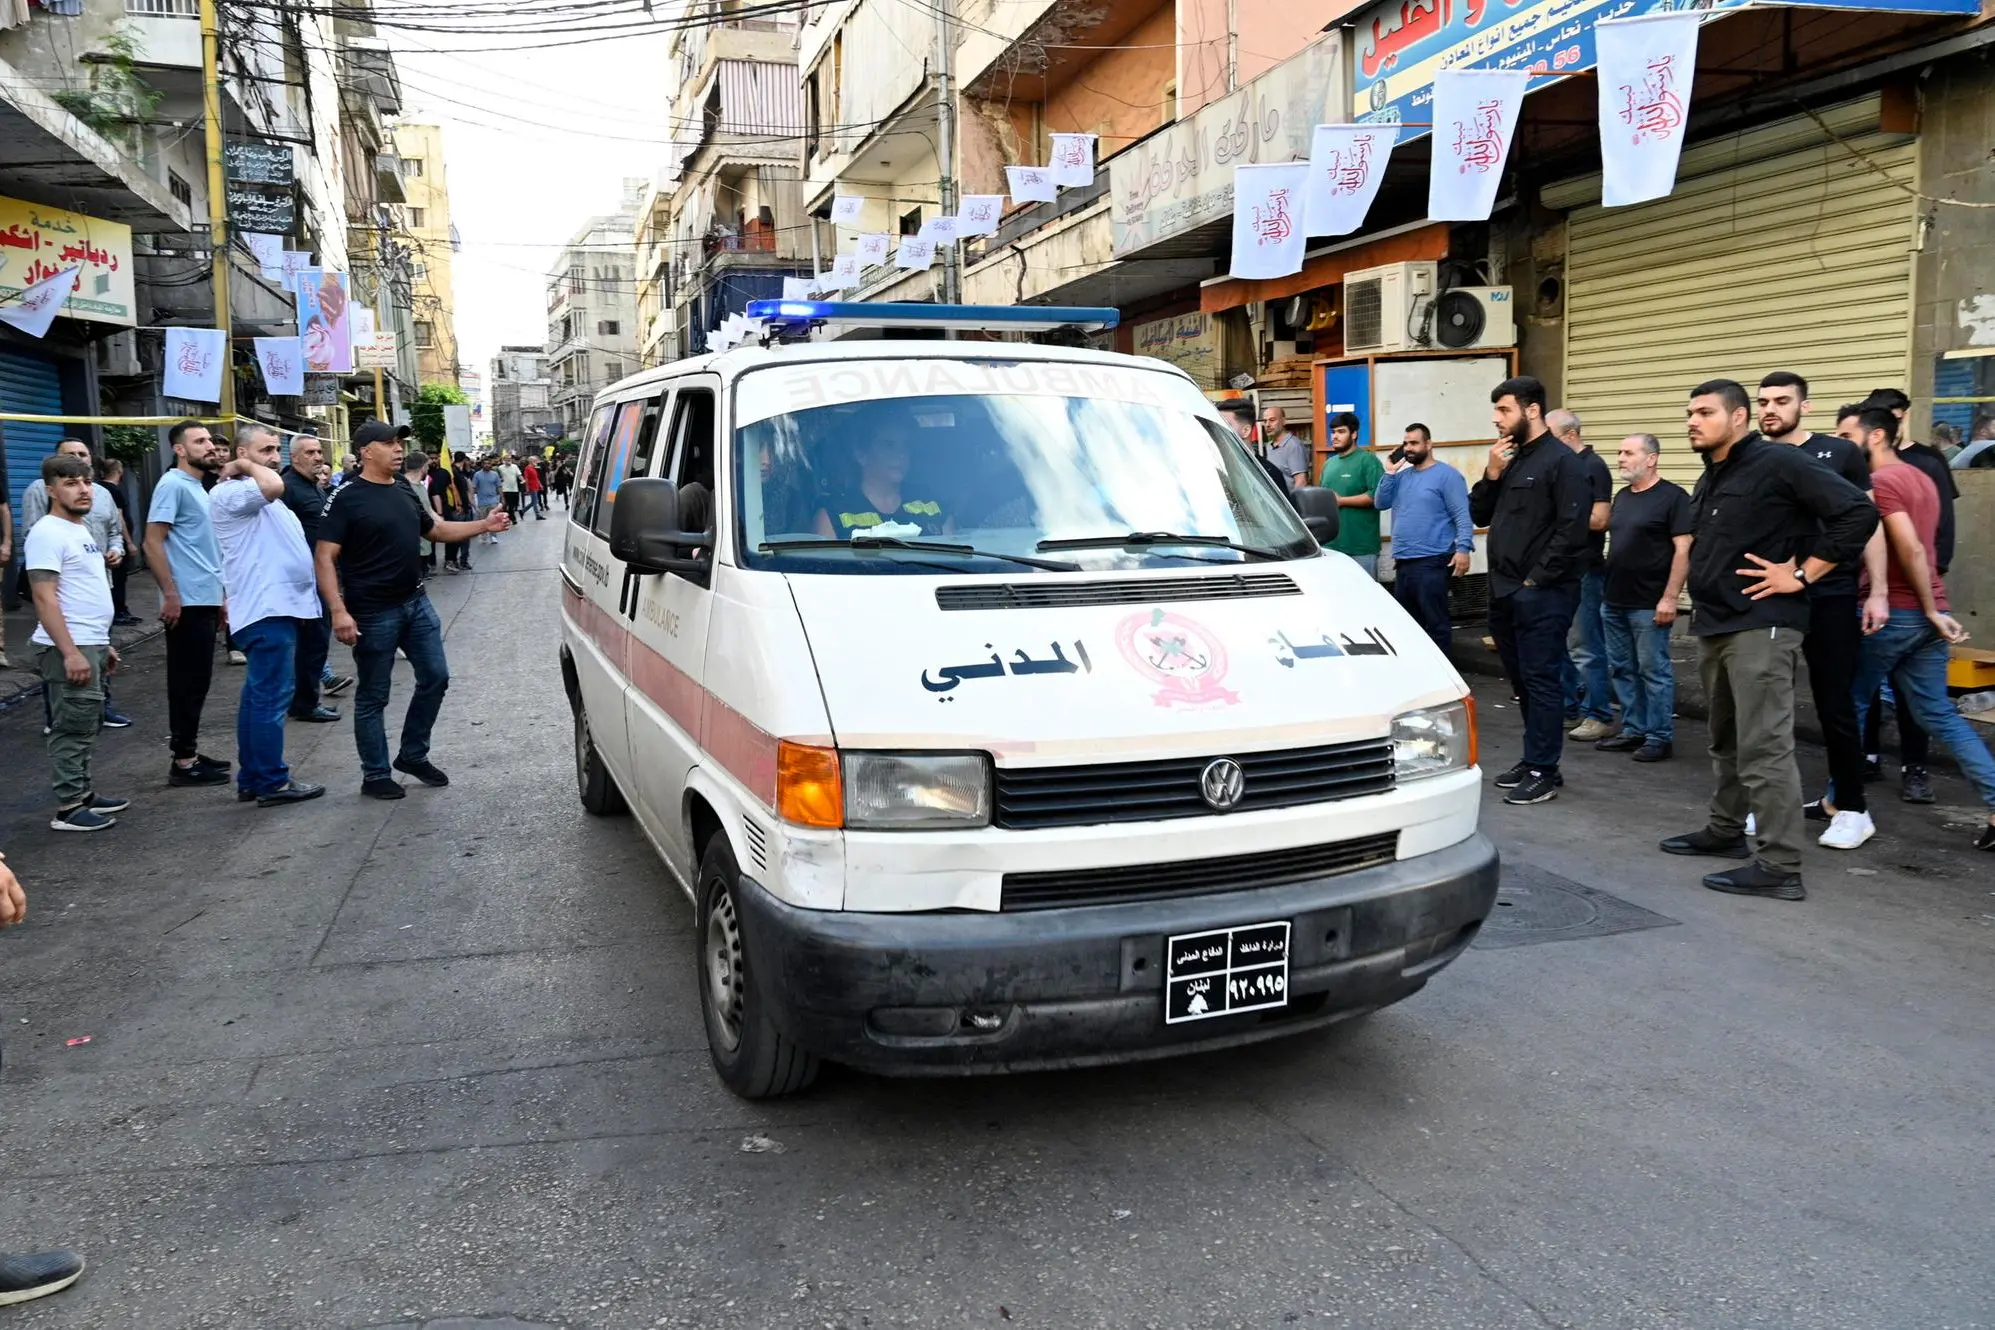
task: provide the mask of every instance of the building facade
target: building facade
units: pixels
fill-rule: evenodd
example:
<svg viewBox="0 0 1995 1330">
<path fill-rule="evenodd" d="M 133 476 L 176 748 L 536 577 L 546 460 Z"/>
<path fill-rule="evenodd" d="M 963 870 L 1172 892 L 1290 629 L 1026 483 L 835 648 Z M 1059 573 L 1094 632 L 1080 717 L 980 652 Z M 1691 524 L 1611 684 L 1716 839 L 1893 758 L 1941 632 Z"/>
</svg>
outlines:
<svg viewBox="0 0 1995 1330">
<path fill-rule="evenodd" d="M 548 273 L 546 291 L 548 331 L 546 349 L 551 405 L 568 438 L 580 435 L 596 392 L 638 368 L 634 239 L 639 203 L 650 183 L 640 177 L 624 179 L 619 211 L 593 217 L 575 231 Z"/>
<path fill-rule="evenodd" d="M 439 126 L 404 122 L 395 124 L 391 138 L 401 169 L 405 199 L 400 215 L 403 242 L 411 248 L 412 320 L 419 382 L 458 386 L 462 370 L 454 321 L 453 262 L 458 243 L 451 214 L 442 131 Z"/>
<path fill-rule="evenodd" d="M 503 345 L 490 362 L 489 390 L 491 407 L 490 424 L 493 448 L 518 454 L 552 441 L 549 427 L 558 427 L 560 416 L 552 407 L 545 349 L 538 346 Z"/>
</svg>

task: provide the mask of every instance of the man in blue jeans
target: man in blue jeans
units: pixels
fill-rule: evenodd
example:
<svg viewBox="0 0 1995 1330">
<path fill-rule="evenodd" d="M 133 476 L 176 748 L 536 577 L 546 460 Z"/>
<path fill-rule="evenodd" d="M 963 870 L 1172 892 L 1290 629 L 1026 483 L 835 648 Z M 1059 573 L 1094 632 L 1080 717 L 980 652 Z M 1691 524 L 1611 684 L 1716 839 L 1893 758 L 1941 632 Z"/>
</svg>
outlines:
<svg viewBox="0 0 1995 1330">
<path fill-rule="evenodd" d="M 316 626 L 321 618 L 312 559 L 299 519 L 283 501 L 286 481 L 279 475 L 280 447 L 275 432 L 258 424 L 245 424 L 235 434 L 233 458 L 221 470 L 220 479 L 208 496 L 213 525 L 220 546 L 234 638 L 247 664 L 237 720 L 237 780 L 239 800 L 269 807 L 320 798 L 324 785 L 294 782 L 284 758 L 285 721 L 295 689 L 295 664 L 301 624 Z"/>
<path fill-rule="evenodd" d="M 1603 590 L 1603 617 L 1609 669 L 1624 717 L 1621 734 L 1596 741 L 1598 751 L 1630 752 L 1637 762 L 1657 762 L 1673 756 L 1673 714 L 1675 690 L 1669 640 L 1688 573 L 1694 523 L 1688 493 L 1658 474 L 1660 442 L 1653 434 L 1637 434 L 1623 440 L 1618 451 L 1618 469 L 1626 486 L 1612 502 Z"/>
<path fill-rule="evenodd" d="M 1614 732 L 1614 694 L 1609 671 L 1604 624 L 1604 550 L 1613 479 L 1604 460 L 1582 439 L 1580 418 L 1570 410 L 1555 409 L 1546 413 L 1546 426 L 1577 457 L 1591 492 L 1588 522 L 1590 536 L 1579 581 L 1579 604 L 1567 644 L 1567 658 L 1562 671 L 1562 693 L 1570 738 L 1591 743 Z"/>
<path fill-rule="evenodd" d="M 332 496 L 321 520 L 315 558 L 320 592 L 330 610 L 334 637 L 352 648 L 358 677 L 354 706 L 355 739 L 363 769 L 363 794 L 382 799 L 404 798 L 404 788 L 392 778 L 384 722 L 396 652 L 400 648 L 411 662 L 416 684 L 404 721 L 399 752 L 391 766 L 431 786 L 447 786 L 449 777 L 428 760 L 431 734 L 449 681 L 440 622 L 425 593 L 420 541 L 451 544 L 510 527 L 506 513 L 496 511 L 481 521 L 438 521 L 425 499 L 403 480 L 405 445 L 392 425 L 368 420 L 355 432 L 354 449 L 362 470 Z"/>
<path fill-rule="evenodd" d="M 1458 470 L 1434 459 L 1428 426 L 1416 422 L 1404 428 L 1399 461 L 1386 460 L 1386 474 L 1374 495 L 1377 509 L 1393 511 L 1392 543 L 1395 597 L 1446 654 L 1451 644 L 1452 629 L 1448 593 L 1449 578 L 1468 575 L 1473 548 L 1473 524 L 1469 514 L 1467 480 Z"/>
<path fill-rule="evenodd" d="M 1937 535 L 1942 502 L 1936 486 L 1921 470 L 1905 463 L 1897 446 L 1898 421 L 1887 408 L 1862 409 L 1852 433 L 1861 439 L 1872 471 L 1872 492 L 1885 534 L 1886 567 L 1881 584 L 1873 577 L 1863 609 L 1864 644 L 1855 690 L 1860 723 L 1886 677 L 1924 728 L 1946 745 L 1991 812 L 1976 841 L 1976 849 L 1995 850 L 1995 758 L 1948 698 L 1946 675 L 1950 645 L 1967 640 L 1966 630 L 1947 613 L 1946 591 L 1937 571 Z"/>
</svg>

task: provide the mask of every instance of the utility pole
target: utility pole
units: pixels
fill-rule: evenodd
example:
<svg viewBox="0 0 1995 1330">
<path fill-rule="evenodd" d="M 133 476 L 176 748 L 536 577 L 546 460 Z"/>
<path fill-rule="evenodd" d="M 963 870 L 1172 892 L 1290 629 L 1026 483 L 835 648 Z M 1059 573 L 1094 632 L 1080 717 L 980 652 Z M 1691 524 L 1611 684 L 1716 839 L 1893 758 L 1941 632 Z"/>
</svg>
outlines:
<svg viewBox="0 0 1995 1330">
<path fill-rule="evenodd" d="M 950 217 L 958 211 L 957 183 L 954 174 L 957 123 L 953 81 L 953 0 L 936 0 L 936 85 L 938 101 L 938 136 L 939 188 L 941 215 Z M 961 243 L 943 245 L 943 302 L 949 304 L 961 304 Z"/>
<path fill-rule="evenodd" d="M 229 272 L 229 241 L 219 69 L 219 32 L 216 0 L 200 0 L 198 9 L 202 54 L 203 114 L 207 161 L 208 206 L 211 244 L 211 276 L 216 325 L 224 332 L 224 363 L 219 410 L 226 425 L 232 425 L 236 410 Z"/>
</svg>

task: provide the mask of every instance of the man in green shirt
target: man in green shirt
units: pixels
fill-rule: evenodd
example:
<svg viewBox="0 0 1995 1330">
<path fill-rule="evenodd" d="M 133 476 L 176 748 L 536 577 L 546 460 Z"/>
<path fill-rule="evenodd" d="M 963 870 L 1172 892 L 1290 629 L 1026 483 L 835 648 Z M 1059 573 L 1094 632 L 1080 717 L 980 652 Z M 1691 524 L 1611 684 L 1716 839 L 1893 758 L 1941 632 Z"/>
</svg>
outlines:
<svg viewBox="0 0 1995 1330">
<path fill-rule="evenodd" d="M 1356 447 L 1361 423 L 1353 412 L 1341 412 L 1331 417 L 1329 437 L 1330 454 L 1325 460 L 1319 483 L 1336 495 L 1340 510 L 1337 536 L 1327 547 L 1353 557 L 1375 580 L 1377 560 L 1381 548 L 1380 521 L 1374 499 L 1385 471 L 1375 452 Z"/>
</svg>

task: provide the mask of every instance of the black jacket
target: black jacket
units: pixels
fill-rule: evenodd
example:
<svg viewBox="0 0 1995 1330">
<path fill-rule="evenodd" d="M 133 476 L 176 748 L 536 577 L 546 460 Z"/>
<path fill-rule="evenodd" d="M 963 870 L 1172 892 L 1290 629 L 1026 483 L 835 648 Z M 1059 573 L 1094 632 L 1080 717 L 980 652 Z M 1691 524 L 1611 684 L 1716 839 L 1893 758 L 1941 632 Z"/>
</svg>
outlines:
<svg viewBox="0 0 1995 1330">
<path fill-rule="evenodd" d="M 1520 448 L 1498 480 L 1479 479 L 1470 493 L 1470 510 L 1474 523 L 1489 527 L 1486 549 L 1493 595 L 1512 595 L 1526 579 L 1538 586 L 1555 586 L 1577 581 L 1585 568 L 1590 541 L 1589 520 L 1594 491 L 1583 460 L 1548 431 Z"/>
<path fill-rule="evenodd" d="M 284 485 L 283 502 L 297 517 L 302 527 L 308 547 L 316 543 L 320 521 L 328 497 L 315 482 L 288 466 L 280 473 Z"/>
<path fill-rule="evenodd" d="M 1688 585 L 1695 607 L 1691 633 L 1698 637 L 1783 626 L 1806 632 L 1810 615 L 1807 595 L 1797 594 L 1749 599 L 1739 569 L 1755 567 L 1745 557 L 1749 552 L 1777 564 L 1805 553 L 1840 564 L 1857 560 L 1879 519 L 1865 492 L 1798 448 L 1768 441 L 1755 431 L 1733 446 L 1723 463 L 1708 462 L 1691 498 L 1694 533 Z"/>
</svg>

